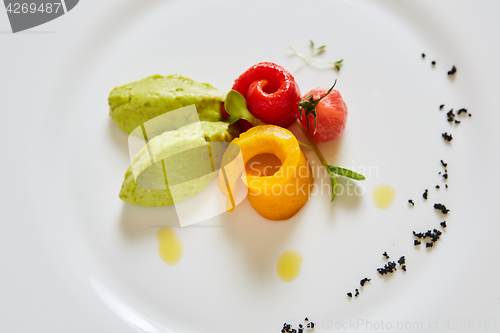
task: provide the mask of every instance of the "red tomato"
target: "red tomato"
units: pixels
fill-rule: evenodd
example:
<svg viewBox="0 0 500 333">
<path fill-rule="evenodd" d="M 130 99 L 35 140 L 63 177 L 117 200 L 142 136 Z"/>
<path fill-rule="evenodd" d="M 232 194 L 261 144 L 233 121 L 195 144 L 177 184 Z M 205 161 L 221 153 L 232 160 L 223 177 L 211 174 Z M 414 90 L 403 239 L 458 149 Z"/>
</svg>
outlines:
<svg viewBox="0 0 500 333">
<path fill-rule="evenodd" d="M 317 116 L 316 120 L 317 124 L 317 129 L 314 135 L 314 116 L 311 114 L 308 115 L 309 121 L 308 135 L 313 139 L 315 144 L 332 140 L 338 138 L 344 131 L 348 113 L 347 111 L 347 107 L 340 94 L 337 90 L 332 90 L 329 95 L 328 95 L 321 100 L 316 107 L 316 112 Z M 307 93 L 304 97 L 313 94 L 315 100 L 320 98 L 326 94 L 327 90 L 328 89 L 316 88 Z M 307 123 L 304 111 L 302 113 L 301 123 L 307 130 Z"/>
<path fill-rule="evenodd" d="M 280 66 L 270 62 L 262 62 L 251 67 L 236 79 L 232 89 L 237 91 L 245 97 L 249 111 L 255 116 L 267 124 L 271 124 L 283 127 L 289 127 L 298 117 L 298 103 L 300 100 L 300 91 L 292 75 Z"/>
</svg>

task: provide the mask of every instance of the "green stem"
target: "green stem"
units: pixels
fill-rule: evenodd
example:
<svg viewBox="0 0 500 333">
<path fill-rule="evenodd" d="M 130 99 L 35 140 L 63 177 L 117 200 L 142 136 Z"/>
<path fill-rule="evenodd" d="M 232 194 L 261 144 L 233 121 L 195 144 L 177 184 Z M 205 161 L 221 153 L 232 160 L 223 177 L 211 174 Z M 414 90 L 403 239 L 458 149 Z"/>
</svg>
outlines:
<svg viewBox="0 0 500 333">
<path fill-rule="evenodd" d="M 328 164 L 325 158 L 321 152 L 310 137 L 301 123 L 297 120 L 297 123 L 299 128 L 306 138 L 310 144 L 306 144 L 302 143 L 303 146 L 309 149 L 314 151 L 318 157 L 323 166 L 325 166 L 328 170 Z"/>
<path fill-rule="evenodd" d="M 308 148 L 314 151 L 319 159 L 321 163 L 327 170 L 330 176 L 330 178 L 332 186 L 332 194 L 331 201 L 333 201 L 336 195 L 337 181 L 334 174 L 330 169 L 328 164 L 325 158 L 319 149 L 314 143 L 310 136 L 309 136 L 307 132 L 298 119 L 297 122 L 299 128 L 302 132 L 308 141 L 309 143 Z"/>
<path fill-rule="evenodd" d="M 303 147 L 308 149 L 309 150 L 314 150 L 313 146 L 305 143 L 299 140 L 298 141 L 299 145 Z"/>
</svg>

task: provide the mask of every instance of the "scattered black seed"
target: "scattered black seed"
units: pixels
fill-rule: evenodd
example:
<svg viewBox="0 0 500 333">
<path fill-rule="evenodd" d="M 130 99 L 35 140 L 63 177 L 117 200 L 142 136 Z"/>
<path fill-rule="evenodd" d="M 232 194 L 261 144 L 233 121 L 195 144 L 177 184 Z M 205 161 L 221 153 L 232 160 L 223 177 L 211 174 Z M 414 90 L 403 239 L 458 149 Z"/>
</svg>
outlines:
<svg viewBox="0 0 500 333">
<path fill-rule="evenodd" d="M 412 199 L 409 199 L 408 202 L 409 203 L 413 206 L 414 206 L 414 203 Z"/>
<path fill-rule="evenodd" d="M 445 184 L 445 187 L 448 188 L 448 184 Z"/>
<path fill-rule="evenodd" d="M 433 247 L 433 243 L 431 241 L 430 243 L 426 243 L 426 248 L 428 248 Z"/>
<path fill-rule="evenodd" d="M 427 200 L 428 196 L 428 189 L 426 189 L 423 194 L 423 196 L 422 194 L 423 198 Z"/>
<path fill-rule="evenodd" d="M 438 189 L 441 187 L 438 185 L 436 185 L 435 188 Z"/>
<path fill-rule="evenodd" d="M 425 58 L 425 53 L 422 53 L 422 58 Z"/>
<path fill-rule="evenodd" d="M 388 263 L 384 265 L 385 266 L 381 268 L 377 268 L 378 273 L 382 275 L 389 274 L 387 273 L 392 273 L 397 270 L 396 268 L 396 264 L 393 260 L 392 262 L 388 262 Z"/>
<path fill-rule="evenodd" d="M 445 104 L 443 104 L 439 106 L 439 109 L 442 110 L 444 108 Z"/>
<path fill-rule="evenodd" d="M 364 283 L 371 281 L 371 279 L 365 278 L 364 278 L 360 281 L 360 285 L 363 286 L 366 284 Z"/>
<path fill-rule="evenodd" d="M 446 173 L 441 176 L 445 179 L 448 179 L 448 174 Z"/>
<path fill-rule="evenodd" d="M 455 124 L 458 124 L 462 121 L 455 120 L 455 122 L 454 120 Z"/>
<path fill-rule="evenodd" d="M 468 116 L 471 117 L 471 114 L 469 112 Z"/>
<path fill-rule="evenodd" d="M 405 263 L 405 256 L 401 256 L 398 260 L 398 262 L 400 265 L 404 265 Z"/>
<path fill-rule="evenodd" d="M 442 228 L 446 228 L 447 227 L 446 222 L 447 221 L 442 221 L 441 223 L 440 221 L 440 226 L 441 224 Z"/>
<path fill-rule="evenodd" d="M 437 62 L 433 61 L 430 63 L 434 66 L 436 63 Z"/>
<path fill-rule="evenodd" d="M 281 331 L 283 333 L 304 333 L 304 325 L 300 324 L 298 325 L 298 329 L 294 329 L 291 324 L 284 323 L 283 327 Z M 308 322 L 308 318 L 306 316 L 305 321 L 309 323 L 306 324 L 306 328 L 314 328 L 315 326 L 316 325 L 312 322 Z M 350 297 L 352 297 L 352 293 L 348 293 L 346 294 Z"/>
<path fill-rule="evenodd" d="M 463 108 L 462 108 L 457 111 L 457 115 L 460 115 L 462 113 L 466 113 L 467 115 L 467 109 Z"/>
<path fill-rule="evenodd" d="M 307 316 L 304 320 L 306 322 L 310 321 L 309 320 Z"/>
<path fill-rule="evenodd" d="M 386 253 L 388 252 L 384 252 L 383 255 L 386 259 L 389 259 L 390 258 L 388 254 Z"/>
<path fill-rule="evenodd" d="M 406 265 L 402 265 L 402 270 L 406 272 Z"/>
<path fill-rule="evenodd" d="M 359 294 L 359 290 L 357 289 L 355 289 L 356 292 L 354 296 L 357 297 Z"/>
<path fill-rule="evenodd" d="M 431 243 L 433 243 L 437 242 L 442 234 L 443 233 L 439 230 L 435 229 L 431 230 L 427 230 L 426 232 L 422 233 L 416 233 L 414 230 L 412 234 L 416 237 L 424 239 L 429 238 L 431 239 Z M 421 242 L 420 241 L 415 239 L 414 241 L 414 245 L 416 246 L 421 244 Z M 433 245 L 427 245 L 428 244 L 427 242 L 426 247 L 429 247 Z M 401 263 L 404 264 L 404 263 L 405 262 Z"/>
<path fill-rule="evenodd" d="M 442 160 L 440 160 L 442 165 L 444 166 L 442 167 L 447 167 L 448 164 L 446 163 Z"/>
<path fill-rule="evenodd" d="M 352 296 L 353 296 L 351 292 L 348 292 L 347 295 L 348 297 L 352 298 Z"/>
<path fill-rule="evenodd" d="M 446 208 L 446 206 L 440 203 L 436 203 L 435 202 L 434 207 L 436 210 L 440 210 L 443 214 L 447 214 L 449 211 L 450 210 Z"/>
<path fill-rule="evenodd" d="M 448 76 L 454 75 L 457 71 L 457 68 L 453 65 L 452 69 L 449 71 L 448 71 L 447 75 L 448 73 Z"/>
<path fill-rule="evenodd" d="M 449 142 L 450 141 L 453 139 L 451 134 L 449 134 L 446 132 L 444 133 L 442 133 L 442 138 L 443 136 L 444 140 Z"/>
<path fill-rule="evenodd" d="M 442 172 L 437 173 L 440 175 L 441 175 Z"/>
<path fill-rule="evenodd" d="M 449 112 L 448 110 L 447 117 L 448 122 L 453 122 L 453 121 L 455 117 L 455 115 L 452 108 Z"/>
</svg>

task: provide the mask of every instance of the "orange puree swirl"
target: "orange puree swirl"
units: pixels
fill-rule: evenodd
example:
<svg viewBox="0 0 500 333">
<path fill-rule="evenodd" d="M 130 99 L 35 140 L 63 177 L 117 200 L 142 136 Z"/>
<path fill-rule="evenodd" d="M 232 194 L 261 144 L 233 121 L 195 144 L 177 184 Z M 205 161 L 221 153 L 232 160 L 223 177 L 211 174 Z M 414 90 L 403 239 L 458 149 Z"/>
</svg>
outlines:
<svg viewBox="0 0 500 333">
<path fill-rule="evenodd" d="M 248 186 L 248 198 L 251 205 L 260 215 L 271 220 L 283 220 L 291 218 L 304 206 L 308 199 L 313 181 L 312 172 L 305 157 L 299 147 L 298 141 L 290 131 L 281 127 L 272 125 L 255 126 L 242 134 L 231 142 L 240 147 L 245 166 L 253 157 L 262 154 L 273 154 L 281 161 L 281 168 L 271 176 L 262 176 L 246 173 L 243 178 L 243 182 Z M 230 212 L 234 206 L 234 199 L 230 203 L 231 189 L 231 182 L 224 184 L 220 180 L 219 187 L 228 199 L 226 206 Z"/>
</svg>

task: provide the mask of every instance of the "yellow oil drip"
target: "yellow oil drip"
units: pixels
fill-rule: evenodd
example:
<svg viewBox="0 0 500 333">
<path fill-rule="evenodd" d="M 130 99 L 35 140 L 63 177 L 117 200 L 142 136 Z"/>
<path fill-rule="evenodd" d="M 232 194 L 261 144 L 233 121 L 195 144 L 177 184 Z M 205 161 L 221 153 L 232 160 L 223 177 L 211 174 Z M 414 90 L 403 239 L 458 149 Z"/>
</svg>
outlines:
<svg viewBox="0 0 500 333">
<path fill-rule="evenodd" d="M 380 184 L 373 189 L 372 196 L 373 201 L 376 207 L 380 209 L 387 209 L 392 203 L 395 197 L 396 193 L 395 189 L 391 186 L 387 184 Z"/>
<path fill-rule="evenodd" d="M 183 246 L 179 238 L 175 232 L 170 228 L 161 228 L 157 234 L 158 244 L 158 248 L 159 254 L 162 260 L 169 265 L 174 265 L 178 263 L 182 257 L 183 253 Z"/>
<path fill-rule="evenodd" d="M 300 273 L 303 259 L 300 253 L 296 251 L 290 250 L 283 253 L 278 260 L 277 267 L 277 272 L 280 279 L 285 282 L 290 282 L 297 278 Z"/>
</svg>

